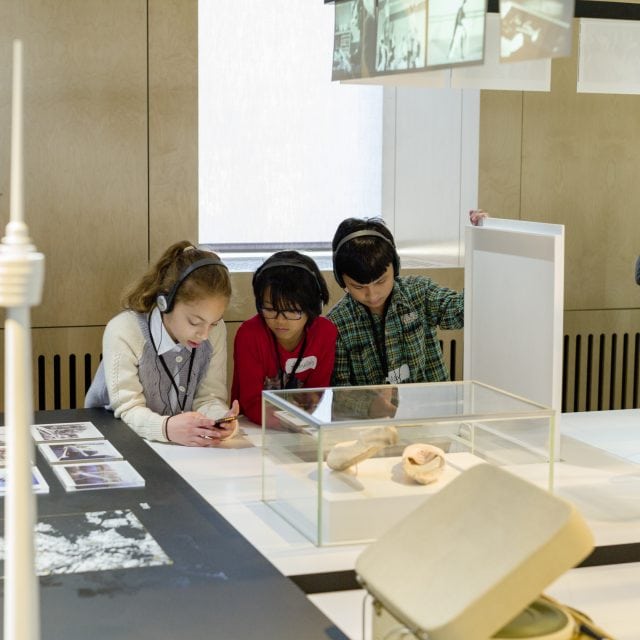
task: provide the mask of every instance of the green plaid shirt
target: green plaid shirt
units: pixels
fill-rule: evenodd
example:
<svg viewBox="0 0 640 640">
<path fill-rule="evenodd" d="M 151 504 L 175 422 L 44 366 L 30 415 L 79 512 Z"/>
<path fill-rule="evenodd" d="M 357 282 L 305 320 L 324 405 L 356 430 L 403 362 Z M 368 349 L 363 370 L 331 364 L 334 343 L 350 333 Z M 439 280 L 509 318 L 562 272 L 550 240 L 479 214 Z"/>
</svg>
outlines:
<svg viewBox="0 0 640 640">
<path fill-rule="evenodd" d="M 437 336 L 437 329 L 459 329 L 463 327 L 464 317 L 464 294 L 439 286 L 429 278 L 421 276 L 396 277 L 384 323 L 382 318 L 370 313 L 367 308 L 347 294 L 329 311 L 328 316 L 338 329 L 338 336 L 332 386 L 383 384 L 388 381 L 388 374 L 392 371 L 400 372 L 400 378 L 392 382 L 431 382 L 448 380 L 449 376 Z M 387 371 L 383 367 L 384 357 L 376 343 L 376 335 L 381 336 L 383 326 L 386 351 Z"/>
</svg>

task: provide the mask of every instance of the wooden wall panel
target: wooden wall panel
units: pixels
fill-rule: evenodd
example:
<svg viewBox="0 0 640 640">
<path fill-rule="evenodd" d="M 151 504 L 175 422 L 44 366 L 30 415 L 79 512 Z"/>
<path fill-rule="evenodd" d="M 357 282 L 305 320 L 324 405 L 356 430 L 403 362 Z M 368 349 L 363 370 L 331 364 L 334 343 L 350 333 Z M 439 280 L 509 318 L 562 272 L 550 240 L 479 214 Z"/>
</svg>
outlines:
<svg viewBox="0 0 640 640">
<path fill-rule="evenodd" d="M 187 239 L 197 243 L 198 223 L 198 95 L 197 90 L 198 0 L 149 0 L 149 226 L 150 257 L 152 261 L 158 258 L 165 248 L 177 240 Z"/>
<path fill-rule="evenodd" d="M 3 232 L 9 216 L 9 191 L 11 40 L 19 35 L 25 43 L 25 175 L 27 224 L 38 250 L 46 254 L 45 289 L 42 304 L 33 309 L 34 355 L 50 352 L 65 334 L 73 355 L 80 348 L 99 355 L 104 324 L 118 311 L 122 288 L 138 275 L 170 242 L 185 236 L 197 241 L 197 0 L 24 0 L 0 3 L 0 101 L 0 224 Z M 64 386 L 73 381 L 63 367 L 60 373 Z M 47 408 L 51 408 L 52 397 L 47 387 Z M 41 343 L 52 338 L 52 345 Z"/>
<path fill-rule="evenodd" d="M 34 352 L 99 353 L 103 325 L 116 312 L 120 290 L 170 243 L 182 237 L 197 238 L 197 0 L 24 0 L 0 5 L 0 114 L 0 224 L 3 230 L 8 218 L 10 90 L 10 41 L 18 32 L 25 41 L 26 82 L 26 160 L 27 220 L 36 245 L 47 257 L 44 304 L 34 310 Z M 479 203 L 494 215 L 561 223 L 567 227 L 566 311 L 640 309 L 640 294 L 632 279 L 632 264 L 640 248 L 640 227 L 637 223 L 640 183 L 634 176 L 640 159 L 640 129 L 637 125 L 640 102 L 639 96 L 575 95 L 576 57 L 554 61 L 552 93 L 482 92 Z M 249 274 L 234 276 L 235 296 L 229 311 L 230 343 L 239 322 L 254 313 Z M 432 275 L 439 283 L 461 288 L 461 270 L 435 270 Z M 341 294 L 328 272 L 333 303 Z"/>
<path fill-rule="evenodd" d="M 640 164 L 640 96 L 587 94 L 576 94 L 578 27 L 575 23 L 573 56 L 553 61 L 551 92 L 516 92 L 510 97 L 498 92 L 482 92 L 481 107 L 480 171 L 479 205 L 499 217 L 511 217 L 510 204 L 520 192 L 520 218 L 565 225 L 565 338 L 563 406 L 568 411 L 627 408 L 638 405 L 640 390 L 639 336 L 640 290 L 633 280 L 633 267 L 640 250 L 640 182 L 637 178 L 637 168 Z"/>
<path fill-rule="evenodd" d="M 100 323 L 112 313 L 123 282 L 145 265 L 147 228 L 146 57 L 146 0 L 64 0 L 24 0 L 19 3 L 2 3 L 18 6 L 9 22 L 0 21 L 0 40 L 2 44 L 3 78 L 7 78 L 11 57 L 11 40 L 18 35 L 24 40 L 25 78 L 25 203 L 27 223 L 36 246 L 46 257 L 43 304 L 33 310 L 33 326 L 74 326 Z M 3 189 L 0 217 L 3 228 L 8 219 L 8 165 L 3 161 L 1 168 Z M 1 83 L 3 130 L 8 131 L 10 84 Z M 7 153 L 8 137 L 2 137 L 3 156 Z"/>
<path fill-rule="evenodd" d="M 640 225 L 637 218 L 640 205 L 640 182 L 637 178 L 637 168 L 640 164 L 640 128 L 638 124 L 640 96 L 576 94 L 578 22 L 575 23 L 573 56 L 553 61 L 551 92 L 516 92 L 510 99 L 498 92 L 483 92 L 481 105 L 480 204 L 494 215 L 511 218 L 510 204 L 519 190 L 521 219 L 564 224 L 566 229 L 565 292 L 565 310 L 629 308 L 640 306 L 640 296 L 632 277 L 634 260 L 640 251 Z M 521 147 L 518 151 L 518 132 L 513 130 L 521 119 Z"/>
<path fill-rule="evenodd" d="M 522 170 L 522 218 L 564 224 L 566 228 L 565 309 L 607 309 L 637 306 L 640 301 L 632 276 L 633 263 L 640 250 L 640 227 L 638 215 L 640 208 L 640 182 L 637 177 L 640 160 L 640 128 L 638 124 L 640 96 L 620 95 L 577 94 L 577 34 L 572 58 L 554 60 L 551 93 L 526 93 L 524 102 Z"/>
<path fill-rule="evenodd" d="M 508 91 L 482 91 L 480 105 L 480 133 L 478 201 L 480 206 L 495 216 L 516 219 L 520 218 L 520 163 L 522 151 L 522 106 L 523 96 L 522 92 Z"/>
</svg>

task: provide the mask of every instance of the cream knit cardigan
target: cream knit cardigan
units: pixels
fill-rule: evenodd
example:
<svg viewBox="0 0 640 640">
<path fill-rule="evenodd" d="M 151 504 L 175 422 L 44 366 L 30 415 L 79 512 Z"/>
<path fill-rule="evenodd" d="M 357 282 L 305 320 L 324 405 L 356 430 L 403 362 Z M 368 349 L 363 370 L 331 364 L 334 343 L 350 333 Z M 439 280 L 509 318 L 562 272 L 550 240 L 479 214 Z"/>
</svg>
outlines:
<svg viewBox="0 0 640 640">
<path fill-rule="evenodd" d="M 103 407 L 113 410 L 115 417 L 120 418 L 140 435 L 151 440 L 167 441 L 164 426 L 172 411 L 163 409 L 168 403 L 172 385 L 161 365 L 150 340 L 146 315 L 130 311 L 123 311 L 112 319 L 106 326 L 103 338 L 103 359 L 85 399 L 85 407 Z M 226 327 L 221 320 L 210 332 L 208 342 L 199 346 L 196 353 L 185 411 L 197 411 L 211 418 L 221 418 L 228 410 L 226 368 L 227 364 Z M 164 356 L 171 372 L 174 368 L 170 359 L 177 356 L 170 351 Z M 190 357 L 190 351 L 184 347 L 183 359 Z M 182 375 L 186 377 L 189 366 L 185 366 Z M 186 387 L 186 378 L 179 383 Z"/>
</svg>

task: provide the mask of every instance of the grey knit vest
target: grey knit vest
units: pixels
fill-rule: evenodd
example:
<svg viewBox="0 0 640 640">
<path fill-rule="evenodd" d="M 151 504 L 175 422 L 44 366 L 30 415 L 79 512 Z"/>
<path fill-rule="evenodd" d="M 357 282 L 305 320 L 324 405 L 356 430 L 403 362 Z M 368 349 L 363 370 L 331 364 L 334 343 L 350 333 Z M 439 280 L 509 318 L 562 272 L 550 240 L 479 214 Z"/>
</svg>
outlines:
<svg viewBox="0 0 640 640">
<path fill-rule="evenodd" d="M 187 381 L 191 353 L 189 349 L 181 345 L 179 350 L 172 350 L 160 356 L 156 353 L 149 331 L 148 318 L 146 314 L 136 314 L 138 323 L 145 340 L 143 351 L 138 366 L 138 373 L 148 408 L 161 415 L 172 415 L 180 412 L 181 408 L 175 401 L 171 402 L 172 383 L 163 366 L 160 357 L 164 359 L 168 371 L 172 373 L 178 371 L 175 381 L 177 388 L 187 390 L 187 396 L 184 405 L 184 411 L 191 411 L 196 390 L 207 371 L 213 352 L 211 343 L 206 339 L 196 348 L 190 379 Z M 103 361 L 102 360 L 85 398 L 85 408 L 102 407 L 111 409 L 105 377 Z M 179 401 L 181 405 L 184 399 L 184 393 L 180 390 Z"/>
</svg>

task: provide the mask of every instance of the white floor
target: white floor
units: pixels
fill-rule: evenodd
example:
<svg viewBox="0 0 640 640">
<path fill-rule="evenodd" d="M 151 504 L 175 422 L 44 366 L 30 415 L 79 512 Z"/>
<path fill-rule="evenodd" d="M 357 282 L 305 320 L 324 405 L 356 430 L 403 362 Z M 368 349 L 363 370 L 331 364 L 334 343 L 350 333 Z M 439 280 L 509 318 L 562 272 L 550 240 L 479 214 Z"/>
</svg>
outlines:
<svg viewBox="0 0 640 640">
<path fill-rule="evenodd" d="M 348 636 L 352 640 L 365 640 L 371 637 L 371 597 L 363 589 L 310 595 L 309 599 Z"/>
</svg>

